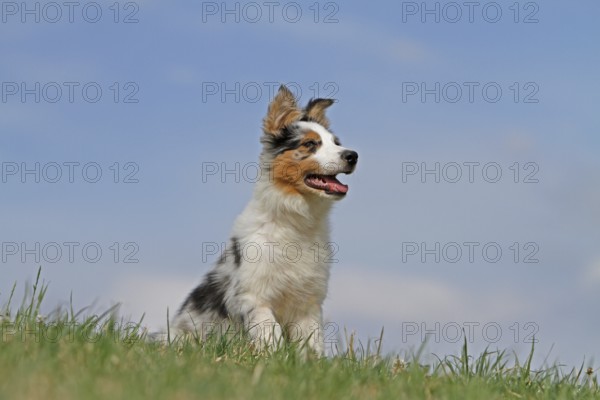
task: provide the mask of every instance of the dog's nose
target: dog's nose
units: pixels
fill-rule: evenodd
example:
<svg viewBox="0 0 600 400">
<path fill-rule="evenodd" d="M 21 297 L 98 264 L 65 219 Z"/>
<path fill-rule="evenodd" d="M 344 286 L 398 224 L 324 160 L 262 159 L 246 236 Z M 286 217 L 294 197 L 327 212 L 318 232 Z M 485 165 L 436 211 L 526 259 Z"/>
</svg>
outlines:
<svg viewBox="0 0 600 400">
<path fill-rule="evenodd" d="M 357 163 L 358 155 L 358 153 L 354 151 L 350 150 L 346 150 L 342 152 L 341 156 L 348 164 L 353 165 Z"/>
</svg>

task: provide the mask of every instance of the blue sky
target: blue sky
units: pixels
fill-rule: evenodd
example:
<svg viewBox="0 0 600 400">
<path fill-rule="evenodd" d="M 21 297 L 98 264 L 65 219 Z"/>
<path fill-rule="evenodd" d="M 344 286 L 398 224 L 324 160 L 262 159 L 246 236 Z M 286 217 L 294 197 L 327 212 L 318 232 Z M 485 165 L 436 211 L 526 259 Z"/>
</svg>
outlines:
<svg viewBox="0 0 600 400">
<path fill-rule="evenodd" d="M 302 103 L 314 95 L 334 94 L 338 101 L 329 111 L 333 131 L 361 155 L 357 173 L 344 179 L 351 191 L 332 213 L 333 240 L 338 246 L 325 313 L 328 319 L 368 340 L 385 327 L 385 348 L 390 351 L 406 351 L 421 344 L 421 330 L 439 327 L 440 339 L 429 338 L 429 350 L 442 355 L 459 351 L 448 332 L 456 326 L 499 327 L 503 330 L 497 342 L 488 340 L 492 331 L 475 330 L 473 348 L 508 347 L 520 354 L 530 346 L 523 337 L 535 330 L 541 357 L 576 364 L 599 355 L 596 339 L 600 278 L 600 181 L 598 104 L 600 96 L 597 2 L 518 2 L 518 23 L 513 2 L 478 2 L 470 23 L 467 7 L 461 6 L 462 18 L 452 24 L 454 2 L 439 2 L 439 24 L 432 13 L 421 16 L 421 2 L 319 2 L 317 23 L 314 2 L 280 2 L 270 22 L 264 3 L 240 2 L 238 14 L 220 15 L 222 4 L 235 11 L 236 2 L 144 2 L 119 4 L 118 17 L 109 3 L 97 3 L 103 14 L 92 24 L 95 8 L 78 3 L 70 23 L 66 7 L 59 21 L 50 24 L 54 10 L 39 2 L 40 20 L 3 2 L 0 31 L 2 98 L 0 104 L 0 160 L 2 164 L 0 230 L 3 254 L 0 276 L 0 304 L 16 280 L 22 288 L 41 266 L 50 287 L 46 306 L 50 309 L 68 300 L 71 293 L 78 308 L 94 303 L 99 308 L 120 302 L 123 315 L 142 316 L 152 330 L 165 324 L 167 307 L 173 311 L 217 257 L 202 261 L 202 243 L 226 241 L 232 223 L 251 195 L 252 183 L 231 176 L 202 178 L 203 164 L 245 165 L 257 161 L 261 123 L 274 82 L 289 83 L 302 92 Z M 431 247 L 465 242 L 496 243 L 503 252 L 499 262 L 488 262 L 478 251 L 472 263 L 464 256 L 454 263 L 403 254 L 408 242 Z M 463 177 L 456 183 L 417 174 L 401 178 L 409 164 L 450 173 L 460 165 Z M 56 262 L 34 261 L 35 243 L 49 251 L 56 242 L 63 252 Z M 97 263 L 84 259 L 81 247 L 96 242 L 103 255 Z M 497 183 L 487 182 L 481 171 L 486 163 L 503 173 Z M 77 242 L 74 261 L 69 263 L 64 242 Z M 20 177 L 22 167 L 33 169 L 40 164 L 40 182 L 31 174 Z M 466 163 L 477 163 L 473 182 L 468 182 Z M 62 178 L 51 184 L 55 163 L 61 166 Z M 74 163 L 74 182 L 68 182 L 66 163 Z M 489 22 L 497 8 L 503 11 L 498 23 Z M 99 168 L 103 174 L 96 183 L 87 182 Z M 407 90 L 422 87 L 434 92 L 410 94 Z M 206 92 L 214 87 L 230 89 L 228 94 Z M 537 263 L 522 262 L 534 250 Z M 256 4 L 263 16 L 252 24 Z M 122 262 L 133 251 L 137 263 Z M 523 183 L 529 172 L 538 183 Z M 291 22 L 297 9 L 303 12 L 299 21 Z M 58 86 L 63 96 L 53 104 Z M 420 332 L 406 335 L 416 325 Z"/>
</svg>

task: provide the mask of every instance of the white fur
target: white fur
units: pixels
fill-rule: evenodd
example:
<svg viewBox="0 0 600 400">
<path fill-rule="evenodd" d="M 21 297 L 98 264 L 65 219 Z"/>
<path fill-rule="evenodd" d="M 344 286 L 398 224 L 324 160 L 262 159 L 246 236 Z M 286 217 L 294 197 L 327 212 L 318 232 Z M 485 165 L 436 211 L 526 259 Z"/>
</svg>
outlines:
<svg viewBox="0 0 600 400">
<path fill-rule="evenodd" d="M 297 125 L 306 130 L 310 130 L 319 134 L 322 140 L 322 146 L 317 152 L 314 157 L 319 163 L 325 172 L 326 171 L 335 174 L 341 172 L 345 167 L 345 165 L 340 157 L 340 153 L 347 149 L 341 146 L 336 145 L 334 139 L 334 135 L 318 123 L 314 122 L 306 122 L 302 121 L 297 123 Z"/>
<path fill-rule="evenodd" d="M 319 354 L 324 354 L 322 305 L 326 296 L 330 272 L 328 243 L 330 239 L 328 217 L 334 198 L 326 195 L 288 195 L 272 183 L 268 171 L 264 170 L 256 185 L 252 199 L 236 220 L 230 235 L 238 240 L 241 260 L 239 267 L 230 254 L 223 263 L 214 267 L 213 272 L 226 283 L 224 300 L 229 316 L 226 320 L 215 312 L 199 312 L 187 302 L 173 321 L 178 332 L 195 332 L 204 337 L 216 327 L 220 329 L 244 327 L 258 346 L 277 346 L 281 341 L 284 330 L 294 339 L 304 341 Z M 297 122 L 302 128 L 316 132 L 321 136 L 322 145 L 314 156 L 326 170 L 336 173 L 349 168 L 342 161 L 340 155 L 345 148 L 335 145 L 333 135 L 322 126 L 313 122 Z M 269 161 L 269 154 L 263 153 L 261 161 Z"/>
</svg>

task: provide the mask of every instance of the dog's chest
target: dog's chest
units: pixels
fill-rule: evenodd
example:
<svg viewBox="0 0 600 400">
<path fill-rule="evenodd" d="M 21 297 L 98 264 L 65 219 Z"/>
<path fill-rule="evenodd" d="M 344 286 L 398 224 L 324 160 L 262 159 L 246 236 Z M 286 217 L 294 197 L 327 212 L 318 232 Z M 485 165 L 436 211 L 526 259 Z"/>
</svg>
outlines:
<svg viewBox="0 0 600 400">
<path fill-rule="evenodd" d="M 301 306 L 305 304 L 321 304 L 326 295 L 331 257 L 329 248 L 333 245 L 324 241 L 322 236 L 305 237 L 278 235 L 268 235 L 260 234 L 247 238 L 243 247 L 246 251 L 243 255 L 244 262 L 240 272 L 246 289 L 253 292 L 259 297 L 270 303 L 275 303 L 284 308 Z"/>
</svg>

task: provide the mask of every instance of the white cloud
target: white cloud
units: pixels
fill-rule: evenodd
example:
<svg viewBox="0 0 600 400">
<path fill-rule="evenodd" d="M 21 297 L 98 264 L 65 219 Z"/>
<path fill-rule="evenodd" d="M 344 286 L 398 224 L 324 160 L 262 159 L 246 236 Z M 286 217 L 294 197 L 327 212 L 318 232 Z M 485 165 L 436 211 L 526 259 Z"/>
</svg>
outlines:
<svg viewBox="0 0 600 400">
<path fill-rule="evenodd" d="M 600 257 L 597 257 L 595 261 L 589 264 L 584 270 L 583 279 L 586 284 L 591 284 L 595 285 L 600 284 Z"/>
<path fill-rule="evenodd" d="M 486 289 L 483 293 L 479 290 L 468 291 L 463 287 L 457 287 L 449 283 L 422 278 L 406 277 L 397 272 L 375 271 L 371 268 L 336 269 L 330 286 L 326 314 L 335 319 L 336 315 L 357 319 L 378 320 L 381 326 L 401 321 L 441 321 L 464 320 L 490 321 L 513 320 L 531 312 L 530 302 L 504 288 Z"/>
<path fill-rule="evenodd" d="M 180 305 L 187 295 L 199 282 L 192 281 L 188 278 L 176 275 L 170 276 L 156 274 L 152 275 L 141 276 L 123 276 L 116 280 L 106 297 L 121 303 L 120 314 L 124 316 L 131 316 L 134 320 L 139 318 L 144 314 L 144 323 L 151 331 L 165 329 L 167 321 L 167 307 L 169 311 L 170 320 L 172 319 Z"/>
</svg>

